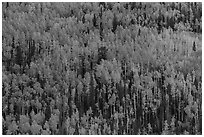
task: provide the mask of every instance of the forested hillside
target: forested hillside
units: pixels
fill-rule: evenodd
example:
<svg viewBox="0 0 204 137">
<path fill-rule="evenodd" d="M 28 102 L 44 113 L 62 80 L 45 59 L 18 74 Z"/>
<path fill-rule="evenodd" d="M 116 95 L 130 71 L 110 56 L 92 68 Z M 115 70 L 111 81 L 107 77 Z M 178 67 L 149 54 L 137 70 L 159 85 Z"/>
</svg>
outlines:
<svg viewBox="0 0 204 137">
<path fill-rule="evenodd" d="M 45 134 L 94 135 L 114 135 L 177 134 L 202 134 L 202 3 L 146 3 L 142 2 L 134 3 L 63 3 L 3 3 L 2 4 L 2 134 L 31 134 L 38 135 Z"/>
</svg>

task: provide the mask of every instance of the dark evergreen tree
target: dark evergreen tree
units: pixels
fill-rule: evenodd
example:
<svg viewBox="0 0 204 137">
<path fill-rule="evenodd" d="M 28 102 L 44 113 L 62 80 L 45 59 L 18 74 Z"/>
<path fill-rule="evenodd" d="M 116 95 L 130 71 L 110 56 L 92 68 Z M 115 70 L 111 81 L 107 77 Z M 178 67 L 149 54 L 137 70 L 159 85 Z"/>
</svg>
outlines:
<svg viewBox="0 0 204 137">
<path fill-rule="evenodd" d="M 112 31 L 114 34 L 117 28 L 118 22 L 116 15 L 115 13 L 113 19 L 112 23 L 113 29 L 112 27 Z"/>
<path fill-rule="evenodd" d="M 194 40 L 193 45 L 193 51 L 196 51 L 196 45 Z"/>
</svg>

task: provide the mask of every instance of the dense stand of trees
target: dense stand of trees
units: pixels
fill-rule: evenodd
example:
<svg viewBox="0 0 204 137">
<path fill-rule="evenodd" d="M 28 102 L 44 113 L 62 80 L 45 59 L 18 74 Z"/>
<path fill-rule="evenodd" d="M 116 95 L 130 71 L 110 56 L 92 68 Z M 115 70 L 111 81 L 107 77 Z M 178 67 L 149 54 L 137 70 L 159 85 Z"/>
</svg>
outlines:
<svg viewBox="0 0 204 137">
<path fill-rule="evenodd" d="M 141 2 L 135 3 L 27 3 L 13 3 L 3 2 L 2 7 L 2 128 L 3 134 L 127 134 L 202 134 L 202 48 L 202 3 L 145 3 Z"/>
</svg>

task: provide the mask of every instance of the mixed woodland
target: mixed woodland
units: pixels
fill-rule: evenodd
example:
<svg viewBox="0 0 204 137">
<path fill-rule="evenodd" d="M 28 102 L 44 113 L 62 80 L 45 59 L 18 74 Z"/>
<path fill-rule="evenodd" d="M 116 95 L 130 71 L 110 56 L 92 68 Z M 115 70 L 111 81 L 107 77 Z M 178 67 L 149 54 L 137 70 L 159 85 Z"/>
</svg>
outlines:
<svg viewBox="0 0 204 137">
<path fill-rule="evenodd" d="M 202 3 L 195 2 L 189 3 L 164 2 L 156 3 L 144 2 L 112 3 L 108 2 L 82 3 L 50 3 L 2 2 L 2 134 L 7 135 L 102 135 L 167 135 L 202 134 Z"/>
</svg>

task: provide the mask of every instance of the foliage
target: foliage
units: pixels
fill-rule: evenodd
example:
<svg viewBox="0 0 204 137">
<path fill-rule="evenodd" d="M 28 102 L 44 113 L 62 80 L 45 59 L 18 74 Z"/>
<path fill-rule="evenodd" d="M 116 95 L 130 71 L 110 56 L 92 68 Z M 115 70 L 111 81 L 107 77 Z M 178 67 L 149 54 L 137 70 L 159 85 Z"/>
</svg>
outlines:
<svg viewBox="0 0 204 137">
<path fill-rule="evenodd" d="M 123 3 L 109 3 L 104 2 L 96 3 L 47 3 L 3 2 L 2 7 L 2 128 L 3 134 L 17 134 L 50 135 L 63 134 L 74 135 L 78 134 L 87 135 L 117 135 L 132 134 L 136 135 L 155 134 L 202 134 L 202 34 L 202 3 L 194 2 L 173 2 L 147 3 L 143 2 Z"/>
</svg>

